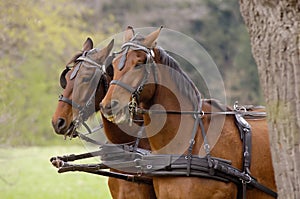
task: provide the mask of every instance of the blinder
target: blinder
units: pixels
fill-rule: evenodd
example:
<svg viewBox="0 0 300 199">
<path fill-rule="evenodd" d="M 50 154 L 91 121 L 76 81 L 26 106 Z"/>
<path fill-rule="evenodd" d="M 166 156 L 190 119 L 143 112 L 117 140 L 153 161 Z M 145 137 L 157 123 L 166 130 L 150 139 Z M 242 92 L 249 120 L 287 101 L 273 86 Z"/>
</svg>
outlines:
<svg viewBox="0 0 300 199">
<path fill-rule="evenodd" d="M 66 67 L 62 72 L 60 76 L 60 86 L 64 89 L 65 89 L 67 84 L 66 77 L 65 77 L 67 73 L 71 70 L 70 67 L 66 66 Z"/>
<path fill-rule="evenodd" d="M 139 34 L 137 33 L 129 41 L 122 45 L 121 49 L 123 49 L 119 52 L 114 54 L 118 54 L 122 53 L 122 56 L 118 65 L 118 69 L 121 71 L 124 67 L 126 62 L 127 56 L 127 52 L 128 54 L 129 49 L 137 50 L 141 50 L 145 52 L 147 55 L 154 55 L 154 54 L 151 49 L 145 46 L 137 41 L 135 41 L 139 36 Z M 147 61 L 148 59 L 148 57 L 150 56 L 147 56 Z"/>
<path fill-rule="evenodd" d="M 76 76 L 80 68 L 81 64 L 77 64 L 73 70 L 73 71 L 70 76 L 70 80 L 74 79 Z"/>
<path fill-rule="evenodd" d="M 126 48 L 125 48 L 119 63 L 118 66 L 119 71 L 120 71 L 124 68 L 127 56 L 128 50 L 129 52 L 129 47 L 128 47 Z"/>
<path fill-rule="evenodd" d="M 67 83 L 66 79 L 66 75 L 71 69 L 71 67 L 70 66 L 66 66 L 66 67 L 62 72 L 60 76 L 60 85 L 64 90 L 66 87 Z M 71 80 L 75 78 L 80 68 L 80 65 L 82 64 L 77 64 L 74 69 L 71 75 L 70 74 L 70 78 Z"/>
</svg>

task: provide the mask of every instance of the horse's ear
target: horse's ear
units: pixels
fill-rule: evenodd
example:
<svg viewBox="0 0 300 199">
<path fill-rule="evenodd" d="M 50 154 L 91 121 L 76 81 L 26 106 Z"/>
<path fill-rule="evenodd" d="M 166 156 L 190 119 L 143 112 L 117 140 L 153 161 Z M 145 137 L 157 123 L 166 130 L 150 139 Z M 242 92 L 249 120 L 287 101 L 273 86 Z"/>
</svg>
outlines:
<svg viewBox="0 0 300 199">
<path fill-rule="evenodd" d="M 106 48 L 106 50 L 108 51 L 108 55 L 110 53 L 113 48 L 114 44 L 114 39 L 112 39 Z"/>
<path fill-rule="evenodd" d="M 83 43 L 83 47 L 82 51 L 88 51 L 92 49 L 93 47 L 93 43 L 92 39 L 88 37 L 84 44 Z"/>
<path fill-rule="evenodd" d="M 124 39 L 124 43 L 130 41 L 131 39 L 134 35 L 134 31 L 132 27 L 130 26 L 128 26 L 125 32 Z"/>
<path fill-rule="evenodd" d="M 147 36 L 145 38 L 143 42 L 144 45 L 149 48 L 153 48 L 155 46 L 156 42 L 157 39 L 163 26 L 160 27 L 160 28 L 155 31 L 151 33 Z"/>
<path fill-rule="evenodd" d="M 97 51 L 96 57 L 96 61 L 97 63 L 101 63 L 101 64 L 105 63 L 106 58 L 108 57 L 110 53 L 113 48 L 114 44 L 114 39 L 112 39 L 109 44 L 98 52 Z"/>
</svg>

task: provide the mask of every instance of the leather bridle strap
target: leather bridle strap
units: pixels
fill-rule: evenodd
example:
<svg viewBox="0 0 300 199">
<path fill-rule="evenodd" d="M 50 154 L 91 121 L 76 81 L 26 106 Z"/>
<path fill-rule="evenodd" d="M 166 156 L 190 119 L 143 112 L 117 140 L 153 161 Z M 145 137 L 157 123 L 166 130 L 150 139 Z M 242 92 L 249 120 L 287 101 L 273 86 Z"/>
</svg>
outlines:
<svg viewBox="0 0 300 199">
<path fill-rule="evenodd" d="M 112 80 L 110 83 L 110 85 L 117 85 L 125 89 L 130 93 L 133 93 L 136 89 L 127 84 L 126 84 L 119 80 Z"/>
<path fill-rule="evenodd" d="M 82 108 L 80 105 L 65 97 L 61 94 L 62 95 L 60 95 L 58 100 L 61 101 L 62 101 L 66 103 L 79 110 L 83 109 Z"/>
<path fill-rule="evenodd" d="M 105 71 L 105 65 L 101 65 L 96 62 L 93 60 L 87 57 L 84 57 L 82 56 L 78 58 L 77 57 L 76 61 L 84 61 L 93 65 L 92 67 L 96 67 L 100 68 L 104 73 Z"/>
</svg>

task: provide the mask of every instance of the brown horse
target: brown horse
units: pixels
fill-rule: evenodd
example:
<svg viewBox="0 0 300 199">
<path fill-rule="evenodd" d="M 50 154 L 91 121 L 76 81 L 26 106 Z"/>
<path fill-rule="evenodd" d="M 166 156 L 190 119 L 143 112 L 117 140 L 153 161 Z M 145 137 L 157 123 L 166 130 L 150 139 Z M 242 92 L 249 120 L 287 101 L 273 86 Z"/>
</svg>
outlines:
<svg viewBox="0 0 300 199">
<path fill-rule="evenodd" d="M 156 30 L 145 37 L 135 35 L 132 28 L 128 27 L 125 33 L 125 42 L 122 47 L 121 53 L 113 60 L 114 76 L 108 91 L 100 106 L 105 117 L 112 121 L 120 124 L 126 122 L 124 110 L 128 110 L 133 115 L 139 108 L 145 112 L 144 119 L 152 153 L 157 154 L 185 154 L 188 160 L 189 155 L 209 155 L 231 161 L 232 166 L 240 170 L 243 168 L 243 147 L 233 114 L 205 114 L 215 112 L 231 111 L 225 106 L 225 110 L 213 100 L 201 100 L 200 94 L 192 82 L 179 67 L 177 62 L 161 48 L 155 45 L 161 29 Z M 153 183 L 157 198 L 212 198 L 233 199 L 237 198 L 239 188 L 235 183 L 218 181 L 213 179 L 206 178 L 175 176 L 153 176 Z M 251 175 L 255 177 L 257 181 L 276 192 L 276 188 L 269 144 L 267 124 L 265 119 L 249 120 L 252 131 L 252 146 Z M 254 188 L 247 190 L 247 198 L 274 198 L 260 190 Z M 196 118 L 202 121 L 203 126 L 196 125 Z M 165 112 L 165 114 L 150 114 L 152 113 Z M 214 142 L 213 149 L 208 147 Z M 194 114 L 183 114 L 189 112 Z"/>
<path fill-rule="evenodd" d="M 112 74 L 112 68 L 106 68 L 107 73 L 104 72 L 103 65 L 113 47 L 113 41 L 109 43 L 106 47 L 100 50 L 98 49 L 93 49 L 93 42 L 89 37 L 83 45 L 82 52 L 76 54 L 68 64 L 68 65 L 73 64 L 74 66 L 66 68 L 61 75 L 60 82 L 63 89 L 63 94 L 59 97 L 59 101 L 55 112 L 52 119 L 52 124 L 55 131 L 58 134 L 66 136 L 76 136 L 75 132 L 80 123 L 86 120 L 94 113 L 99 111 L 99 104 L 106 94 Z M 130 182 L 110 177 L 108 183 L 112 197 L 117 199 L 130 198 L 138 198 L 140 199 L 155 198 L 153 187 L 149 185 Z M 115 144 L 126 143 L 134 141 L 135 137 L 130 136 L 124 132 L 116 125 L 102 118 L 105 133 L 109 141 Z M 141 148 L 150 149 L 147 139 L 141 139 L 140 144 Z M 122 129 L 127 128 L 123 126 Z M 111 65 L 107 67 L 112 67 Z"/>
</svg>

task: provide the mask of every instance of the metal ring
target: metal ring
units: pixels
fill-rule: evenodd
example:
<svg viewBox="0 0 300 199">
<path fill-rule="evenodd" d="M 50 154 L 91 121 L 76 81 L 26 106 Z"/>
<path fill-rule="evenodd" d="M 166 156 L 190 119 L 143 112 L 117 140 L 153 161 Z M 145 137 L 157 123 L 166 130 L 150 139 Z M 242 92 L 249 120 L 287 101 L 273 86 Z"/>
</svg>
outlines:
<svg viewBox="0 0 300 199">
<path fill-rule="evenodd" d="M 210 145 L 208 144 L 204 144 L 204 148 L 205 150 L 209 150 L 210 149 Z"/>
<path fill-rule="evenodd" d="M 141 168 L 141 164 L 139 163 L 141 163 L 141 159 L 138 158 L 134 160 L 135 165 L 136 163 L 135 167 L 137 168 Z"/>
<path fill-rule="evenodd" d="M 200 118 L 202 118 L 205 114 L 203 110 L 202 110 L 199 115 L 200 115 Z"/>
<path fill-rule="evenodd" d="M 142 176 L 142 174 L 143 174 L 141 170 L 137 172 L 137 176 Z"/>
<path fill-rule="evenodd" d="M 248 177 L 249 180 L 246 180 L 240 179 L 242 183 L 243 184 L 247 184 L 251 183 L 252 179 L 252 177 L 247 173 L 246 172 L 245 176 Z"/>
<path fill-rule="evenodd" d="M 195 143 L 195 139 L 191 139 L 189 142 L 189 144 L 190 144 L 194 145 Z"/>
</svg>

